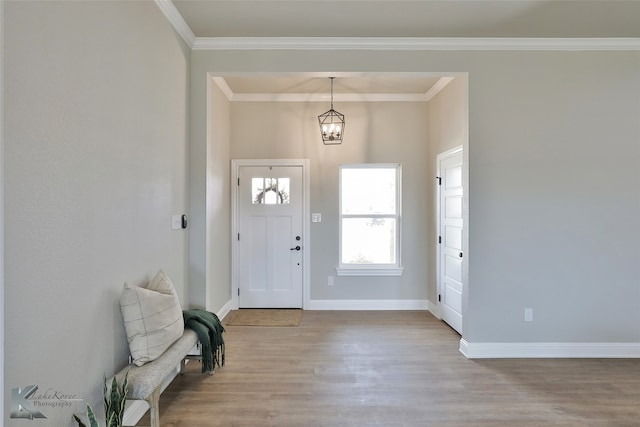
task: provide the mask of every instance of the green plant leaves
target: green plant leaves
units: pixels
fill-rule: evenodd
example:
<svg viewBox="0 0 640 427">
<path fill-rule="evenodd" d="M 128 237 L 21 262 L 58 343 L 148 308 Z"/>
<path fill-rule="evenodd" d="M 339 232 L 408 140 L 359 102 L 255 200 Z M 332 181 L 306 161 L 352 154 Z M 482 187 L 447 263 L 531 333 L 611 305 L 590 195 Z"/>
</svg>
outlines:
<svg viewBox="0 0 640 427">
<path fill-rule="evenodd" d="M 106 427 L 121 427 L 122 423 L 126 401 L 128 381 L 128 374 L 128 370 L 120 387 L 115 377 L 113 378 L 110 390 L 107 385 L 107 381 L 106 376 L 103 376 L 103 394 L 105 410 Z M 95 414 L 90 405 L 87 405 L 87 417 L 90 423 L 90 427 L 99 427 Z M 87 427 L 78 416 L 74 414 L 73 419 L 78 423 L 78 427 Z"/>
</svg>

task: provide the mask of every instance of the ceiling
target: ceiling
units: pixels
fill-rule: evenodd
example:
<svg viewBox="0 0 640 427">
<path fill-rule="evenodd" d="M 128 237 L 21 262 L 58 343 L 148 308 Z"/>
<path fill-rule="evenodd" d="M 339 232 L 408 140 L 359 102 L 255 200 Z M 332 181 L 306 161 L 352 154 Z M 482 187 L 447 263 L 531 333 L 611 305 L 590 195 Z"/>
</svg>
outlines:
<svg viewBox="0 0 640 427">
<path fill-rule="evenodd" d="M 640 0 L 617 1 L 575 0 L 290 0 L 173 0 L 173 4 L 193 34 L 198 38 L 303 38 L 310 37 L 359 38 L 446 38 L 640 38 Z M 221 81 L 230 99 L 241 100 L 258 100 L 259 95 L 287 94 L 275 100 L 305 99 L 329 91 L 328 74 L 289 74 L 285 75 L 226 75 Z M 336 100 L 343 94 L 383 95 L 377 98 L 385 101 L 392 94 L 412 94 L 429 99 L 449 81 L 433 75 L 352 75 L 340 75 L 335 81 Z"/>
<path fill-rule="evenodd" d="M 174 4 L 196 37 L 553 37 L 640 37 L 640 1 L 588 0 L 411 0 L 172 0 Z"/>
</svg>

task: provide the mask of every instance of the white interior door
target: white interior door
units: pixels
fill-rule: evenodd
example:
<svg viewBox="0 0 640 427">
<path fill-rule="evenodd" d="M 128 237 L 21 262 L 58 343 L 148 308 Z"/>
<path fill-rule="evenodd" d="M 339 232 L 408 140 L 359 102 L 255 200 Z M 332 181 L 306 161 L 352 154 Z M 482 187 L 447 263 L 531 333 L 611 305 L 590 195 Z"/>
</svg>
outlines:
<svg viewBox="0 0 640 427">
<path fill-rule="evenodd" d="M 303 166 L 240 166 L 237 198 L 238 208 L 238 307 L 243 308 L 302 308 L 303 270 Z"/>
<path fill-rule="evenodd" d="M 438 282 L 440 312 L 442 319 L 458 332 L 462 334 L 463 260 L 463 179 L 462 175 L 463 163 L 462 150 L 456 150 L 455 152 L 438 156 L 439 181 L 439 221 Z"/>
</svg>

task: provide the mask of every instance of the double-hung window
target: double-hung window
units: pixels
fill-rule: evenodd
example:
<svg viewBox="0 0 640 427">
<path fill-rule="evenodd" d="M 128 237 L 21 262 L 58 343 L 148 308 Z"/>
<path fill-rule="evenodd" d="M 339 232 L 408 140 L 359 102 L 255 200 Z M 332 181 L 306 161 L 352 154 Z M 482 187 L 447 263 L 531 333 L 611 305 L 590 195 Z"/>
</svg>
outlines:
<svg viewBox="0 0 640 427">
<path fill-rule="evenodd" d="M 377 275 L 396 276 L 402 273 L 400 250 L 401 244 L 401 164 L 353 164 L 340 166 L 340 244 L 339 253 L 340 261 L 337 271 L 339 275 Z"/>
</svg>

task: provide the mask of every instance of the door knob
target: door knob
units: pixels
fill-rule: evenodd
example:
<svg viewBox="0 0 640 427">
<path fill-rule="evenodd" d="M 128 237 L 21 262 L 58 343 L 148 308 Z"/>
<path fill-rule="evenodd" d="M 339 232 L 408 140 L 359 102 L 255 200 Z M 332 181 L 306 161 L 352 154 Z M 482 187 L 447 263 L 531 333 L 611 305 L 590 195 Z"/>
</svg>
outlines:
<svg viewBox="0 0 640 427">
<path fill-rule="evenodd" d="M 300 251 L 301 249 L 301 248 L 299 245 L 295 247 L 290 249 L 290 250 L 294 251 L 292 250 Z"/>
</svg>

